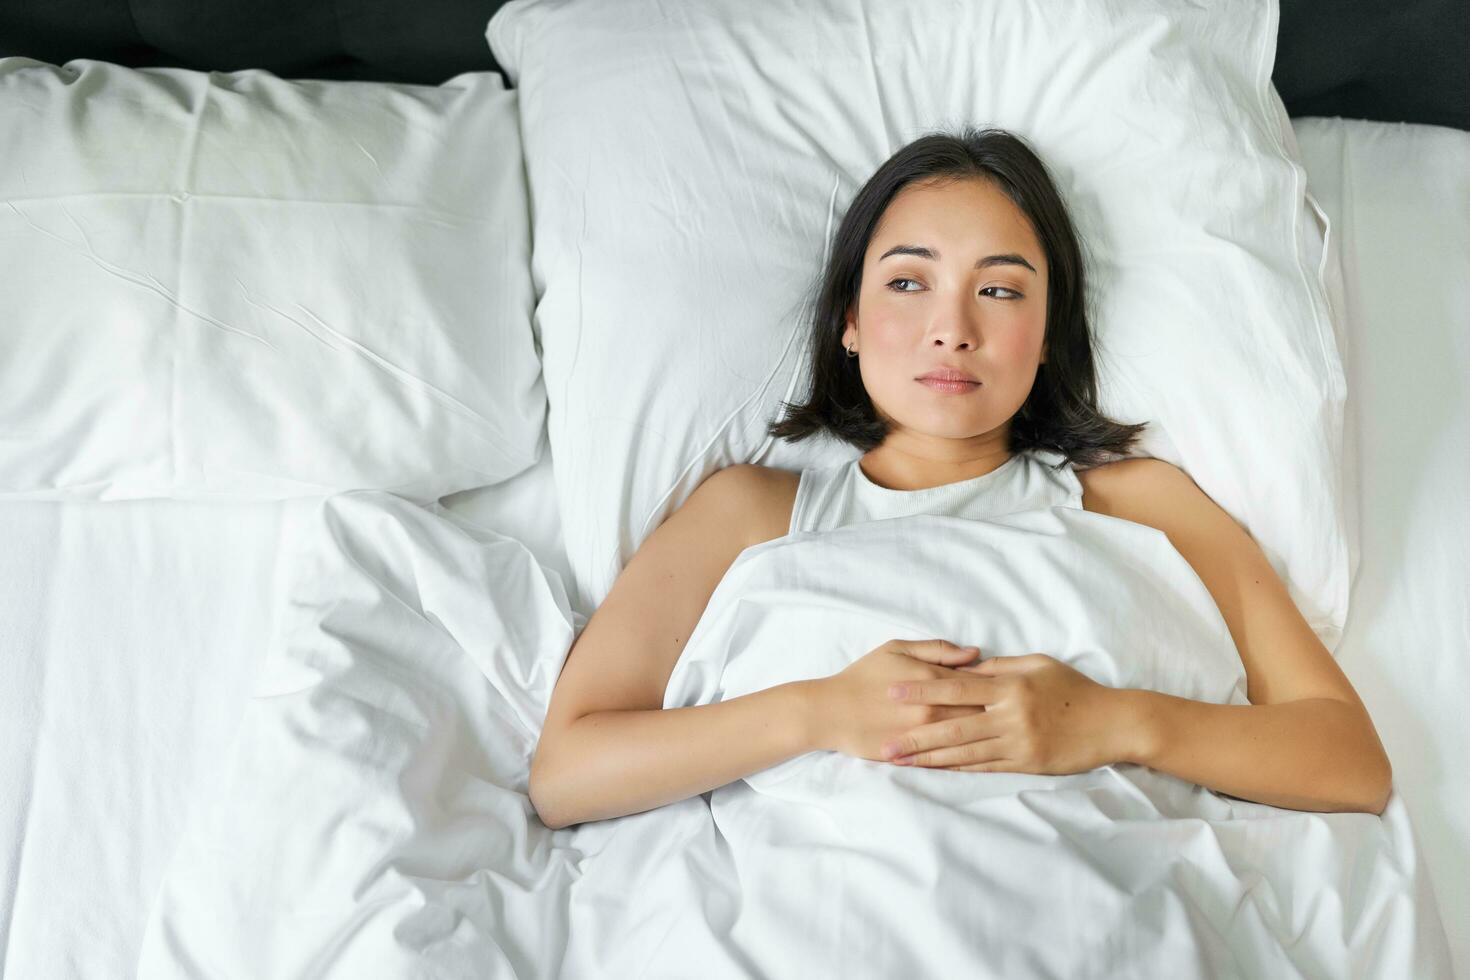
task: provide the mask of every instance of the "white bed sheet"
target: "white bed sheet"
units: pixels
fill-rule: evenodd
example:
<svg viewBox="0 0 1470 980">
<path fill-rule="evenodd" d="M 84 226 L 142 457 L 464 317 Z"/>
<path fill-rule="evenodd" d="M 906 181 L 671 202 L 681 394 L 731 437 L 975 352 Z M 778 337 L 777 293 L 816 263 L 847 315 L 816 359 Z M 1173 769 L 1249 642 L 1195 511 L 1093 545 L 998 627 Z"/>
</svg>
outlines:
<svg viewBox="0 0 1470 980">
<path fill-rule="evenodd" d="M 10 502 L 0 505 L 0 976 L 41 979 L 131 977 L 146 918 L 194 802 L 204 794 L 236 735 L 245 701 L 279 610 L 281 560 L 307 500 L 240 504 L 140 500 L 104 502 Z M 536 466 L 505 483 L 452 495 L 444 503 L 477 523 L 515 534 L 547 568 L 566 567 L 551 492 L 551 459 L 544 451 Z"/>
<path fill-rule="evenodd" d="M 381 491 L 335 494 L 300 517 L 283 579 L 282 614 L 250 688 L 237 739 L 219 763 L 220 779 L 198 798 L 153 905 L 140 947 L 138 973 L 149 980 L 300 978 L 318 980 L 425 977 L 479 980 L 555 975 L 558 952 L 566 946 L 571 884 L 582 860 L 567 830 L 550 830 L 539 820 L 527 794 L 530 763 L 554 684 L 574 634 L 566 590 L 517 539 Z"/>
<path fill-rule="evenodd" d="M 0 932 L 4 974 L 31 978 L 129 976 L 148 912 L 189 812 L 233 738 L 255 666 L 273 623 L 278 558 L 294 504 L 224 505 L 140 501 L 97 504 L 10 504 L 0 509 L 0 782 Z M 1414 818 L 1460 974 L 1470 976 L 1470 796 L 1459 753 L 1470 740 L 1470 717 L 1460 701 L 1470 689 L 1469 514 L 1462 501 L 1470 474 L 1463 433 L 1470 430 L 1470 217 L 1470 133 L 1436 128 L 1336 120 L 1297 120 L 1296 127 L 1314 193 L 1333 221 L 1348 266 L 1346 359 L 1360 444 L 1362 551 L 1340 660 L 1372 711 L 1395 765 L 1396 785 Z M 566 572 L 550 494 L 551 459 L 545 455 L 537 467 L 506 485 L 454 495 L 445 505 L 495 530 L 518 536 L 547 567 Z"/>
<path fill-rule="evenodd" d="M 298 528 L 281 613 L 219 781 L 197 800 L 145 927 L 138 972 L 149 980 L 399 977 L 488 978 L 763 977 L 938 975 L 957 962 L 986 977 L 1305 977 L 1363 975 L 1450 980 L 1448 943 L 1403 803 L 1395 795 L 1384 814 L 1308 813 L 1234 800 L 1141 766 L 1113 765 L 1070 776 L 944 774 L 813 752 L 675 805 L 555 832 L 542 825 L 526 797 L 528 768 L 558 669 L 574 634 L 565 590 L 518 541 L 380 492 L 335 495 Z M 746 551 L 716 592 L 671 680 L 665 704 L 703 703 L 833 671 L 894 634 L 963 636 L 992 651 L 1049 650 L 1099 681 L 1221 703 L 1245 703 L 1245 673 L 1220 614 L 1198 577 L 1158 531 L 1077 510 L 1040 509 L 979 521 L 923 516 L 784 538 Z M 1041 946 L 1018 936 L 1044 910 Z"/>
<path fill-rule="evenodd" d="M 1356 120 L 1305 118 L 1293 121 L 1312 189 L 1337 230 L 1342 247 L 1347 314 L 1343 350 L 1349 386 L 1349 432 L 1356 435 L 1361 541 L 1349 617 L 1337 657 L 1371 712 L 1394 766 L 1396 787 L 1405 799 L 1428 862 L 1459 975 L 1470 976 L 1470 783 L 1464 758 L 1470 735 L 1470 565 L 1470 363 L 1470 132 L 1450 128 Z"/>
<path fill-rule="evenodd" d="M 125 977 L 134 961 L 147 907 L 197 795 L 232 738 L 271 623 L 276 561 L 289 503 L 220 504 L 139 501 L 100 503 L 7 503 L 0 511 L 0 809 L 0 911 L 5 977 Z"/>
</svg>

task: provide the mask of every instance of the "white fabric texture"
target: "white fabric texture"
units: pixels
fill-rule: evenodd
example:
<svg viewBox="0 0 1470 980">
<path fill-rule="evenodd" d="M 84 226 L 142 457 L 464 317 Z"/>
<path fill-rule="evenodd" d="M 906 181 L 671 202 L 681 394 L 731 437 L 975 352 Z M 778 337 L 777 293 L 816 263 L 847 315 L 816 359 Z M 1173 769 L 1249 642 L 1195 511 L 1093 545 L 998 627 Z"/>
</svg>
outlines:
<svg viewBox="0 0 1470 980">
<path fill-rule="evenodd" d="M 281 505 L 127 501 L 106 503 L 0 503 L 0 713 L 0 875 L 6 975 L 38 980 L 115 977 L 135 963 L 147 915 L 190 812 L 215 792 L 269 638 L 299 525 Z M 1470 724 L 1460 693 L 1470 689 L 1464 543 L 1470 540 L 1470 512 L 1461 503 L 1470 465 L 1456 438 L 1469 429 L 1470 319 L 1470 134 L 1445 129 L 1340 120 L 1295 120 L 1311 182 L 1346 246 L 1353 415 L 1362 421 L 1363 559 L 1339 660 L 1368 705 L 1394 763 L 1397 794 L 1413 814 L 1461 976 L 1470 976 L 1470 784 L 1460 775 Z M 552 496 L 551 459 L 509 484 L 466 493 L 444 502 L 521 538 Z M 710 820 L 690 804 L 680 808 L 686 834 L 659 838 L 636 870 L 686 888 L 720 880 L 681 858 L 687 840 L 710 853 Z M 627 848 L 603 848 L 608 834 L 656 835 L 627 825 L 670 828 L 660 811 L 572 829 L 579 869 L 593 869 L 600 849 L 612 862 L 633 857 Z M 578 887 L 574 926 L 597 929 L 596 896 L 620 902 L 631 880 L 600 872 Z M 435 791 L 421 782 L 400 788 L 392 765 L 372 776 L 393 799 Z M 360 757 L 363 766 L 403 760 L 386 749 Z M 518 857 L 504 853 L 487 865 L 510 876 Z M 715 891 L 706 934 L 718 927 L 722 910 Z M 564 857 L 559 846 L 535 852 L 549 864 Z M 553 542 L 555 534 L 538 524 L 533 539 Z M 512 490 L 535 507 L 500 498 Z M 402 840 L 390 834 L 375 854 Z"/>
<path fill-rule="evenodd" d="M 558 576 L 564 584 L 571 581 L 556 500 L 552 456 L 544 447 L 535 465 L 507 481 L 450 495 L 439 501 L 442 507 L 479 526 L 514 538 L 526 546 L 544 568 Z M 585 617 L 573 609 L 575 631 L 579 634 L 585 623 Z"/>
<path fill-rule="evenodd" d="M 4 976 L 37 980 L 105 980 L 132 974 L 151 907 L 192 812 L 216 791 L 287 596 L 294 554 L 319 518 L 320 500 L 298 498 L 244 503 L 165 500 L 0 502 L 0 785 L 0 931 Z M 548 453 L 529 471 L 503 483 L 456 495 L 444 507 L 485 528 L 515 534 L 550 572 L 566 564 L 561 560 Z"/>
<path fill-rule="evenodd" d="M 1344 975 L 1448 977 L 1448 946 L 1404 803 L 1395 795 L 1384 814 L 1297 812 L 1225 797 L 1168 775 L 1124 763 L 1070 776 L 928 772 L 826 752 L 807 753 L 703 795 L 627 817 L 551 832 L 537 820 L 526 793 L 530 754 L 572 630 L 566 595 L 518 542 L 376 492 L 336 495 L 300 522 L 276 602 L 280 615 L 233 748 L 196 804 L 147 922 L 138 973 L 149 978 L 289 976 L 603 977 L 704 975 L 773 977 L 934 975 L 961 961 L 977 976 L 1297 976 Z M 1224 621 L 1202 582 L 1160 531 L 1082 510 L 1037 481 L 1038 506 L 983 520 L 919 514 L 791 535 L 745 550 L 720 583 L 670 679 L 665 706 L 711 703 L 788 681 L 829 675 L 888 638 L 938 636 L 978 645 L 990 655 L 1046 650 L 1100 682 L 1218 703 L 1246 704 L 1244 672 Z"/>
<path fill-rule="evenodd" d="M 804 754 L 685 802 L 676 817 L 626 822 L 610 830 L 593 871 L 577 881 L 568 962 L 573 976 L 674 976 L 680 963 L 717 964 L 705 976 L 942 976 L 963 964 L 967 977 L 1449 977 L 1448 944 L 1404 803 L 1395 795 L 1384 813 L 1309 813 L 1234 799 L 1143 766 L 1116 764 L 1069 776 L 931 771 L 820 751 Z M 1245 673 L 1224 621 L 1203 583 L 1160 531 L 1061 504 L 981 520 L 921 515 L 853 524 L 822 533 L 800 533 L 747 549 L 721 581 L 670 679 L 665 707 L 712 703 L 791 681 L 827 676 L 891 638 L 942 638 L 979 646 L 986 656 L 1045 651 L 1104 685 L 1147 689 L 1218 704 L 1245 704 Z M 613 888 L 632 896 L 618 909 L 607 900 Z"/>
<path fill-rule="evenodd" d="M 295 537 L 292 510 L 305 501 L 244 503 L 140 500 L 0 502 L 0 743 L 0 929 L 4 976 L 32 980 L 105 980 L 131 974 L 149 907 L 189 816 L 236 737 L 245 697 L 259 668 L 277 608 L 279 558 Z"/>
<path fill-rule="evenodd" d="M 1317 634 L 1332 649 L 1348 611 L 1349 545 L 1341 482 L 1344 380 L 1319 267 L 1324 232 L 1309 208 L 1285 113 L 1270 83 L 1278 5 L 1251 0 L 1188 6 L 1144 0 L 1116 3 L 833 0 L 797 5 L 511 0 L 490 19 L 486 38 L 518 90 L 533 216 L 532 264 L 560 507 L 578 608 L 590 615 L 643 540 L 710 472 L 739 461 L 796 469 L 850 460 L 858 451 L 834 440 L 789 444 L 765 436 L 781 405 L 806 393 L 803 302 L 849 201 L 885 158 L 924 132 L 966 124 L 1003 126 L 1027 138 L 1051 170 L 1070 208 L 1086 253 L 1102 410 L 1122 422 L 1151 421 L 1139 450 L 1177 464 L 1254 535 Z"/>
<path fill-rule="evenodd" d="M 803 470 L 793 502 L 788 533 L 828 531 L 847 524 L 922 514 L 980 520 L 1038 506 L 1038 500 L 1055 505 L 1080 506 L 1083 491 L 1075 472 L 1062 454 L 1044 449 L 1013 454 L 1008 460 L 984 475 L 920 490 L 895 490 L 875 483 L 865 475 L 857 459 L 832 467 Z"/>
<path fill-rule="evenodd" d="M 202 794 L 170 865 L 141 942 L 140 977 L 522 977 L 547 975 L 565 939 L 568 889 L 579 856 L 565 846 L 571 834 L 551 831 L 537 819 L 527 794 L 529 764 L 558 672 L 573 635 L 568 601 L 557 576 L 545 574 L 520 542 L 387 494 L 365 491 L 332 496 L 302 518 L 281 579 L 280 618 L 214 791 Z"/>
<path fill-rule="evenodd" d="M 379 487 L 427 503 L 446 493 L 505 480 L 534 464 L 546 411 L 531 320 L 529 215 L 514 93 L 492 72 L 462 74 L 437 87 L 280 79 L 265 71 L 202 72 L 165 68 L 133 69 L 85 59 L 58 66 L 14 56 L 0 63 L 0 292 L 0 496 L 106 500 L 141 497 L 247 500 Z"/>
<path fill-rule="evenodd" d="M 1470 976 L 1470 780 L 1465 777 L 1465 747 L 1470 744 L 1470 716 L 1463 703 L 1470 681 L 1470 517 L 1464 498 L 1470 479 L 1470 274 L 1470 132 L 1441 127 L 1309 117 L 1294 122 L 1315 195 L 1340 229 L 1347 326 L 1344 352 L 1350 381 L 1349 428 L 1358 437 L 1354 478 L 1361 501 L 1361 555 L 1347 631 L 1338 656 L 1375 720 L 1434 870 L 1434 883 L 1452 941 L 1458 976 Z"/>
</svg>

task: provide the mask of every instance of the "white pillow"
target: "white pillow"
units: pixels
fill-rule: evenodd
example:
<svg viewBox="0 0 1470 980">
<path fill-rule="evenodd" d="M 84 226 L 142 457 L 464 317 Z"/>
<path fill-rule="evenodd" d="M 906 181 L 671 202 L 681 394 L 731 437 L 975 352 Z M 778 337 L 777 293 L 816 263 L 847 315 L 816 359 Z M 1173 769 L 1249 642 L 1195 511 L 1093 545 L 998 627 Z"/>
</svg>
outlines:
<svg viewBox="0 0 1470 980">
<path fill-rule="evenodd" d="M 56 66 L 15 56 L 0 61 L 0 403 L 0 497 L 119 498 L 273 498 L 357 488 L 390 490 L 420 502 L 518 475 L 538 459 L 546 404 L 531 320 L 529 215 L 514 94 L 495 72 L 462 74 L 437 87 L 281 79 L 259 69 L 230 73 L 128 68 L 87 59 Z"/>
<path fill-rule="evenodd" d="M 512 0 L 490 19 L 486 38 L 519 92 L 532 207 L 537 319 L 550 405 L 549 433 L 567 548 L 583 610 L 597 606 L 640 543 L 711 471 L 746 460 L 794 470 L 854 458 L 858 450 L 835 440 L 789 444 L 766 437 L 766 424 L 807 391 L 801 303 L 849 200 L 893 151 L 926 132 L 968 125 L 1005 127 L 1028 140 L 1048 165 L 1069 205 L 1088 258 L 1101 409 L 1119 422 L 1153 422 L 1137 449 L 1178 464 L 1255 536 L 1323 641 L 1334 646 L 1348 611 L 1347 539 L 1340 485 L 1344 377 L 1318 267 L 1323 231 L 1309 212 L 1287 117 L 1270 82 L 1279 9 L 1251 0 L 1195 5 L 1149 2 L 815 0 L 810 3 Z"/>
</svg>

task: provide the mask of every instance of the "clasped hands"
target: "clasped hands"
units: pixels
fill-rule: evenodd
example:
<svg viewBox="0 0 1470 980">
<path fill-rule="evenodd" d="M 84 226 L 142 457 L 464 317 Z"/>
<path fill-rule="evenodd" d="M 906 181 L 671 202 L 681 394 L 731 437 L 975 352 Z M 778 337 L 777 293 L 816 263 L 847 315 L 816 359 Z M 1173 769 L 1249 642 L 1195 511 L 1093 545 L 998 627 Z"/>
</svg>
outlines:
<svg viewBox="0 0 1470 980">
<path fill-rule="evenodd" d="M 1082 772 L 1126 760 L 1127 719 L 1116 689 L 1099 684 L 1070 666 L 1042 653 L 976 659 L 980 649 L 938 640 L 890 640 L 839 672 L 817 682 L 816 709 L 818 747 L 872 760 L 960 771 L 1017 772 L 1060 775 Z"/>
</svg>

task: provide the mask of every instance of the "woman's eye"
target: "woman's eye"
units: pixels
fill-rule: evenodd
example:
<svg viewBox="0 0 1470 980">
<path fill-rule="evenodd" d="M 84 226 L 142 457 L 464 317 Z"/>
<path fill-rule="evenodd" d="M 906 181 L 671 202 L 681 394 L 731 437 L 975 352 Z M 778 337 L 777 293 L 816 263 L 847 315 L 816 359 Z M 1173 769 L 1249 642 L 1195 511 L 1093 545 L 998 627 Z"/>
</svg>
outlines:
<svg viewBox="0 0 1470 980">
<path fill-rule="evenodd" d="M 981 289 L 981 293 L 986 294 L 993 290 L 997 290 L 1008 295 L 995 297 L 1004 300 L 1013 300 L 1023 298 L 1021 294 L 1005 287 L 992 286 Z M 901 277 L 888 282 L 888 288 L 898 292 L 909 292 L 913 291 L 898 285 L 902 283 L 913 283 L 917 285 L 917 281 L 910 278 Z"/>
</svg>

